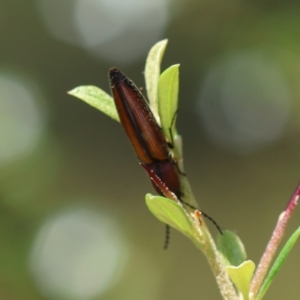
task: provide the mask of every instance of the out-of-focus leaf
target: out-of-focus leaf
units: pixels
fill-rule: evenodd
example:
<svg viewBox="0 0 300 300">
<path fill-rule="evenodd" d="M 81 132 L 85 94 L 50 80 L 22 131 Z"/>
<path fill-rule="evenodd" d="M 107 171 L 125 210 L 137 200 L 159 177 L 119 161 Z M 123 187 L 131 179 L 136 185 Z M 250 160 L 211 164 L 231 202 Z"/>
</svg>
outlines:
<svg viewBox="0 0 300 300">
<path fill-rule="evenodd" d="M 218 234 L 218 235 L 216 239 L 216 245 L 219 252 L 226 258 L 230 265 L 237 266 L 243 263 L 246 259 L 247 258 L 245 249 L 240 239 L 236 234 L 231 231 L 227 230 L 223 230 L 222 233 L 224 234 Z"/>
<path fill-rule="evenodd" d="M 120 122 L 118 114 L 112 97 L 108 94 L 99 88 L 94 86 L 79 86 L 68 92 L 68 94 L 69 94 L 82 100 L 88 104 L 101 111 L 113 119 L 119 122 Z"/>
<path fill-rule="evenodd" d="M 228 273 L 230 278 L 235 285 L 239 292 L 242 293 L 243 297 L 244 300 L 248 300 L 249 298 L 249 292 L 251 280 L 255 269 L 255 265 L 252 261 L 248 260 L 249 261 L 244 261 L 241 265 L 237 266 L 228 266 L 226 267 L 227 273 Z"/>
</svg>

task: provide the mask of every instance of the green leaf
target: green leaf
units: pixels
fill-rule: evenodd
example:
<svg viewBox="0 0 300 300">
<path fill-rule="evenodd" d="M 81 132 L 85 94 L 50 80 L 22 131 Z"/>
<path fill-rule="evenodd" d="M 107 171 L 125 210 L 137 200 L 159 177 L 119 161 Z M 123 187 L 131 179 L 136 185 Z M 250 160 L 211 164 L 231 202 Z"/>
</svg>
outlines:
<svg viewBox="0 0 300 300">
<path fill-rule="evenodd" d="M 159 196 L 155 196 L 151 194 L 146 194 L 146 203 L 150 211 L 161 221 L 165 223 L 178 230 L 184 234 L 189 237 L 193 237 L 193 228 L 192 221 L 183 208 L 181 204 L 175 202 L 175 201 Z"/>
<path fill-rule="evenodd" d="M 68 92 L 68 94 L 69 94 L 80 99 L 84 101 L 88 104 L 99 110 L 118 122 L 120 122 L 118 114 L 112 97 L 108 94 L 99 88 L 94 86 L 79 86 Z"/>
<path fill-rule="evenodd" d="M 163 72 L 159 78 L 158 87 L 158 106 L 159 114 L 161 121 L 161 125 L 164 133 L 168 140 L 172 141 L 176 134 L 175 131 L 175 122 L 173 122 L 173 118 L 176 118 L 176 114 L 178 105 L 179 79 L 179 64 L 170 67 Z M 170 131 L 171 128 L 172 134 Z"/>
<path fill-rule="evenodd" d="M 218 234 L 218 235 L 216 239 L 216 245 L 218 250 L 226 259 L 229 263 L 230 265 L 237 266 L 244 262 L 246 259 L 246 254 L 244 246 L 241 241 L 239 237 L 234 233 L 228 230 L 223 230 L 222 233 L 224 234 Z"/>
<path fill-rule="evenodd" d="M 249 292 L 251 280 L 255 269 L 255 264 L 251 261 L 249 260 L 244 262 L 240 265 L 238 267 L 234 266 L 227 266 L 226 269 L 229 276 L 232 281 L 235 285 L 239 292 L 243 293 L 243 298 L 244 300 L 248 300 L 249 298 Z"/>
<path fill-rule="evenodd" d="M 288 255 L 292 249 L 300 234 L 300 226 L 292 235 L 287 242 L 278 256 L 269 272 L 262 285 L 258 294 L 257 299 L 262 299 L 268 289 L 270 285 L 274 279 L 275 276 L 278 272 L 287 258 Z"/>
<path fill-rule="evenodd" d="M 160 65 L 168 42 L 167 38 L 155 44 L 150 50 L 146 60 L 145 73 L 145 77 L 147 94 L 152 111 L 159 125 L 160 123 L 158 111 L 157 96 L 158 82 L 160 74 Z"/>
</svg>

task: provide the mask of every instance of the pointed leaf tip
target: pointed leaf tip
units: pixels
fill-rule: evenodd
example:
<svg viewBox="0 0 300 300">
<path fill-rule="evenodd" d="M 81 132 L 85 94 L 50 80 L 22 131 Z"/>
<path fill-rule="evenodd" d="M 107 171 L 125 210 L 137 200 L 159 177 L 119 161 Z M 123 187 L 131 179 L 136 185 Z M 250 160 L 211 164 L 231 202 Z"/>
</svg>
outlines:
<svg viewBox="0 0 300 300">
<path fill-rule="evenodd" d="M 160 119 L 159 119 L 157 99 L 158 82 L 160 74 L 160 66 L 168 42 L 167 38 L 155 44 L 150 50 L 147 57 L 146 61 L 145 72 L 145 76 L 147 95 L 149 100 L 150 106 L 157 121 L 160 125 Z"/>
<path fill-rule="evenodd" d="M 119 122 L 119 117 L 112 97 L 104 91 L 99 88 L 95 86 L 79 86 L 68 92 L 68 94 L 78 98 L 83 101 L 104 113 L 113 119 Z"/>
</svg>

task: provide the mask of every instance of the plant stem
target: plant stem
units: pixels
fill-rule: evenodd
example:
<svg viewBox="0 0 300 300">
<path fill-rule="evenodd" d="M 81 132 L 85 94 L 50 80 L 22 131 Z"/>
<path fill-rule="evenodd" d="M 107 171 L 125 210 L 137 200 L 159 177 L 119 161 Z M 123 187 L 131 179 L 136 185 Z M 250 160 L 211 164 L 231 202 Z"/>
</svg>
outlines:
<svg viewBox="0 0 300 300">
<path fill-rule="evenodd" d="M 196 245 L 205 255 L 216 279 L 219 289 L 223 299 L 228 300 L 235 300 L 239 299 L 236 293 L 233 285 L 229 277 L 225 268 L 220 259 L 219 254 L 213 239 L 210 234 L 203 220 L 199 218 L 199 211 L 196 210 L 193 217 L 196 223 L 198 219 L 198 224 L 195 224 L 196 231 L 199 235 L 199 237 L 193 240 Z M 198 225 L 200 220 L 200 226 Z"/>
<path fill-rule="evenodd" d="M 210 266 L 215 277 L 221 294 L 224 300 L 238 300 L 239 298 L 236 293 L 235 289 L 223 264 L 220 259 L 218 250 L 212 237 L 204 221 L 201 217 L 201 211 L 188 208 L 187 210 L 190 211 L 191 216 L 194 221 L 194 224 L 196 236 L 192 238 L 193 241 L 197 247 L 203 252 L 206 257 Z M 198 204 L 195 198 L 193 193 L 189 182 L 186 176 L 180 176 L 181 190 L 184 196 L 183 199 L 186 203 L 193 205 L 194 207 L 198 207 Z M 176 159 L 179 166 L 181 170 L 184 170 L 182 155 L 182 144 L 181 137 L 177 135 L 175 146 L 176 151 L 177 155 Z"/>
<path fill-rule="evenodd" d="M 285 231 L 286 226 L 298 202 L 299 197 L 300 193 L 300 183 L 292 196 L 285 209 L 280 215 L 277 223 L 270 240 L 263 255 L 257 268 L 253 279 L 251 283 L 250 292 L 250 299 L 255 299 L 256 296 L 262 284 L 270 265 L 272 260 L 281 241 Z"/>
</svg>

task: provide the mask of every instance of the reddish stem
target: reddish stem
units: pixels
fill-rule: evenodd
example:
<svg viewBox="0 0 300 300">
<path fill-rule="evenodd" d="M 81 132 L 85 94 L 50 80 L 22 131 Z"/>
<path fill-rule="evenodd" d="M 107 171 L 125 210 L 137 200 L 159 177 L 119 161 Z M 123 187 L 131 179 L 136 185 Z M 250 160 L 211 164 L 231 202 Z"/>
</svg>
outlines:
<svg viewBox="0 0 300 300">
<path fill-rule="evenodd" d="M 300 194 L 300 184 L 299 184 L 287 205 L 285 209 L 280 215 L 277 223 L 270 240 L 262 257 L 257 268 L 254 276 L 251 283 L 250 292 L 250 299 L 255 299 L 256 296 L 262 284 L 270 265 L 272 260 L 281 241 L 284 234 L 287 223 L 291 217 L 292 214 L 298 202 Z"/>
</svg>

